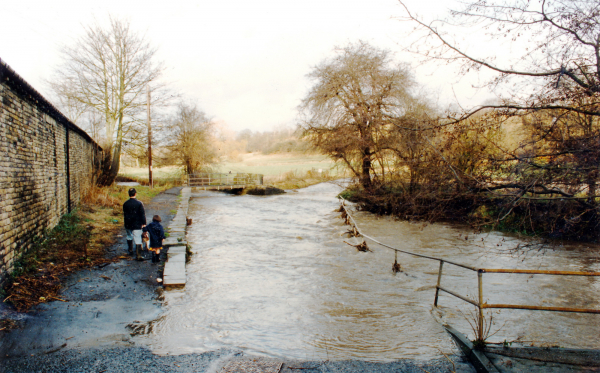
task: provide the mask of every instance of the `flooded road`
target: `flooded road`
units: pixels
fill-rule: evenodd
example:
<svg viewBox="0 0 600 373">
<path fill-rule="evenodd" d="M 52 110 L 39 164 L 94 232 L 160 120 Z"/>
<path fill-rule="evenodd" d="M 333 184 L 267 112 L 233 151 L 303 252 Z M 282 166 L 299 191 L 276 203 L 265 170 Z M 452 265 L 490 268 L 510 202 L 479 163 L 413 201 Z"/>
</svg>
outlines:
<svg viewBox="0 0 600 373">
<path fill-rule="evenodd" d="M 200 192 L 191 202 L 190 215 L 195 223 L 188 230 L 188 239 L 195 253 L 187 267 L 188 282 L 185 289 L 164 292 L 164 315 L 152 324 L 149 334 L 135 337 L 160 354 L 176 354 L 205 351 L 223 347 L 241 348 L 253 353 L 302 359 L 351 359 L 386 361 L 402 358 L 429 359 L 456 352 L 454 345 L 436 318 L 440 318 L 466 333 L 471 331 L 468 320 L 475 308 L 445 294 L 440 297 L 440 311 L 432 309 L 439 262 L 398 254 L 403 273 L 394 274 L 391 270 L 394 259 L 393 251 L 368 243 L 373 252 L 363 253 L 345 243 L 354 241 L 343 234 L 348 228 L 339 217 L 337 194 L 342 189 L 332 184 L 322 184 L 279 196 L 232 196 L 214 192 Z M 358 212 L 354 215 L 363 232 L 398 248 L 444 258 L 477 267 L 600 271 L 598 247 L 565 247 L 540 254 L 512 255 L 505 250 L 517 245 L 518 239 L 499 233 L 474 234 L 470 229 L 441 224 L 427 225 L 395 221 L 391 218 Z M 514 340 L 566 347 L 600 348 L 600 315 L 583 315 L 534 311 L 503 310 L 491 313 L 493 341 Z M 577 278 L 558 276 L 485 274 L 484 279 L 485 300 L 489 303 L 510 303 L 599 308 L 600 282 L 594 277 Z M 477 281 L 476 272 L 445 265 L 442 285 L 474 299 Z"/>
</svg>

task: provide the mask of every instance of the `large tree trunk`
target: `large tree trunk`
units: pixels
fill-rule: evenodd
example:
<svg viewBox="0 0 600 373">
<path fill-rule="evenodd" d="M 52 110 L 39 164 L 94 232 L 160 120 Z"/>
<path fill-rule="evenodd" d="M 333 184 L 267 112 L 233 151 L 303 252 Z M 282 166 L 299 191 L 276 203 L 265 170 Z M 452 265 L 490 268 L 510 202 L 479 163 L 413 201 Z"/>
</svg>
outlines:
<svg viewBox="0 0 600 373">
<path fill-rule="evenodd" d="M 113 184 L 118 174 L 120 166 L 121 145 L 117 144 L 114 148 L 110 146 L 105 150 L 104 154 L 105 156 L 102 165 L 101 172 L 98 178 L 97 183 L 98 186 L 109 186 Z"/>
<path fill-rule="evenodd" d="M 371 154 L 369 148 L 365 148 L 363 151 L 362 165 L 361 169 L 360 182 L 364 189 L 371 189 L 372 183 L 370 173 L 371 167 L 372 169 L 371 162 Z"/>
<path fill-rule="evenodd" d="M 596 172 L 594 171 L 588 173 L 587 177 L 588 193 L 587 192 L 588 198 L 588 203 L 589 203 L 593 204 L 594 202 L 596 191 L 596 180 L 595 176 Z"/>
</svg>

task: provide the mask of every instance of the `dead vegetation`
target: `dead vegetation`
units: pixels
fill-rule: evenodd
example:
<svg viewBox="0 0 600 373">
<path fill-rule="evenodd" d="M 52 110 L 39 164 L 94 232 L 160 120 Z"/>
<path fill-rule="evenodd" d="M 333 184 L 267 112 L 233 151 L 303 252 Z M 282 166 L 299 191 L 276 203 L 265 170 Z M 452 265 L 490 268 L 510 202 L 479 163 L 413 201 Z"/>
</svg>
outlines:
<svg viewBox="0 0 600 373">
<path fill-rule="evenodd" d="M 399 264 L 397 260 L 397 255 L 398 253 L 395 249 L 395 260 L 392 266 L 392 271 L 394 274 L 400 272 L 402 272 L 402 268 L 400 264 Z"/>
<path fill-rule="evenodd" d="M 61 283 L 65 276 L 77 270 L 108 262 L 112 260 L 105 257 L 105 249 L 97 244 L 91 245 L 91 235 L 99 230 L 106 231 L 92 221 L 87 222 L 83 212 L 78 210 L 64 216 L 56 227 L 48 233 L 43 241 L 36 242 L 28 252 L 16 262 L 15 268 L 4 290 L 7 295 L 3 302 L 9 302 L 20 312 L 26 311 L 36 304 L 54 300 L 66 301 L 58 296 L 61 287 Z M 93 235 L 106 240 L 107 234 Z"/>
</svg>

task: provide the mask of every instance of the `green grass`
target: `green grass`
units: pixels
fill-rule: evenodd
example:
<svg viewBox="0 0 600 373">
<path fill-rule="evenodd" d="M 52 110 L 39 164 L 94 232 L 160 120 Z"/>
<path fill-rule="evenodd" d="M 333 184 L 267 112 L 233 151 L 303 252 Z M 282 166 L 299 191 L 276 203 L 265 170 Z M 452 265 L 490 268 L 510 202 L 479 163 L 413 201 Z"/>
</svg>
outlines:
<svg viewBox="0 0 600 373">
<path fill-rule="evenodd" d="M 322 155 L 314 154 L 289 153 L 264 155 L 260 153 L 248 153 L 241 156 L 242 160 L 238 162 L 222 162 L 213 166 L 215 172 L 226 173 L 240 173 L 261 174 L 265 176 L 264 184 L 272 184 L 279 187 L 279 183 L 284 188 L 301 188 L 319 182 L 344 177 L 343 172 L 337 168 L 331 159 Z M 153 176 L 155 180 L 180 179 L 182 174 L 181 168 L 173 166 L 153 169 Z M 121 167 L 119 175 L 129 177 L 136 180 L 148 182 L 148 168 Z M 144 200 L 149 192 L 146 187 L 135 187 L 138 191 L 138 198 Z M 310 177 L 311 173 L 315 175 L 322 169 L 322 174 L 327 176 L 323 178 L 319 177 Z M 117 198 L 121 199 L 125 195 L 121 192 Z M 129 187 L 122 187 L 124 191 Z"/>
<path fill-rule="evenodd" d="M 172 185 L 166 185 L 156 186 L 153 188 L 146 186 L 139 185 L 135 187 L 137 194 L 137 198 L 144 203 L 148 203 L 154 197 L 165 190 L 169 189 Z M 129 186 L 122 186 L 114 184 L 108 188 L 109 195 L 115 198 L 119 201 L 125 202 L 129 198 L 128 194 Z"/>
</svg>

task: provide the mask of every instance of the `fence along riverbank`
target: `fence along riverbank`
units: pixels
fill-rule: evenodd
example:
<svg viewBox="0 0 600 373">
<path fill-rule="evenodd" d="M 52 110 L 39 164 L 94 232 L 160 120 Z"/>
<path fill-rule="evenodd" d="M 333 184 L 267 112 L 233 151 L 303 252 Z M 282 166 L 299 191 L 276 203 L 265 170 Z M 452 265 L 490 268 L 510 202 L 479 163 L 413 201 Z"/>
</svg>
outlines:
<svg viewBox="0 0 600 373">
<path fill-rule="evenodd" d="M 446 259 L 421 254 L 404 250 L 385 244 L 370 236 L 365 234 L 361 231 L 346 205 L 346 200 L 341 197 L 341 206 L 342 218 L 346 218 L 346 224 L 351 226 L 355 236 L 363 237 L 382 247 L 395 251 L 396 255 L 400 253 L 437 261 L 439 262 L 439 269 L 434 300 L 434 306 L 438 306 L 439 294 L 440 290 L 459 299 L 471 304 L 477 308 L 477 316 L 476 339 L 482 343 L 485 335 L 483 309 L 513 309 L 581 313 L 600 314 L 600 309 L 594 309 L 570 307 L 560 307 L 529 305 L 509 304 L 489 304 L 484 301 L 483 276 L 486 273 L 525 274 L 530 274 L 564 276 L 600 276 L 600 272 L 561 271 L 502 269 L 478 268 Z M 452 291 L 442 286 L 442 282 L 444 263 L 460 267 L 475 272 L 477 276 L 478 290 L 478 299 L 475 300 Z M 365 241 L 361 244 L 355 246 L 366 245 Z"/>
</svg>

